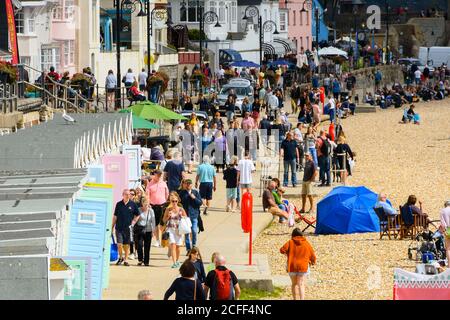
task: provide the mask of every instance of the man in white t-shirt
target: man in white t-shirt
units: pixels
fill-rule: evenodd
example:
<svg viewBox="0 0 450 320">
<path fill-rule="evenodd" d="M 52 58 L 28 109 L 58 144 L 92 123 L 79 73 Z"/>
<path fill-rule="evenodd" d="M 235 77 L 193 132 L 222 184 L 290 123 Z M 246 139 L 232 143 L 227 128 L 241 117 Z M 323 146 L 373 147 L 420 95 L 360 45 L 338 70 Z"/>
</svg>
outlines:
<svg viewBox="0 0 450 320">
<path fill-rule="evenodd" d="M 142 69 L 138 76 L 139 86 L 139 90 L 141 91 L 145 91 L 146 89 L 148 75 L 146 71 L 145 73 L 145 69 Z"/>
<path fill-rule="evenodd" d="M 419 85 L 421 80 L 422 72 L 420 70 L 416 70 L 414 73 L 415 77 L 415 81 L 416 85 Z"/>
<path fill-rule="evenodd" d="M 248 150 L 246 150 L 244 159 L 241 159 L 238 164 L 237 171 L 238 169 L 238 174 L 237 178 L 240 184 L 242 194 L 247 193 L 245 192 L 250 192 L 251 187 L 253 182 L 252 177 L 252 172 L 253 174 L 256 170 L 256 169 L 252 160 L 250 159 L 250 155 Z"/>
</svg>

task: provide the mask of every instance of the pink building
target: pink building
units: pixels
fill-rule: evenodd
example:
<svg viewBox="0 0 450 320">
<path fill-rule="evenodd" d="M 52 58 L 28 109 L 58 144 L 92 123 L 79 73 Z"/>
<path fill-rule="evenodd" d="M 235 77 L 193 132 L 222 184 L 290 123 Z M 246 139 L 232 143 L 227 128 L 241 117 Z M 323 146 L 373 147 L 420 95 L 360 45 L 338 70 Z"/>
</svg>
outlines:
<svg viewBox="0 0 450 320">
<path fill-rule="evenodd" d="M 280 31 L 284 31 L 283 28 L 287 28 L 288 34 L 288 38 L 297 44 L 297 51 L 300 52 L 302 47 L 306 50 L 312 50 L 312 28 L 311 24 L 312 20 L 312 13 L 311 6 L 307 4 L 309 0 L 291 0 L 286 4 L 285 0 L 279 0 L 280 12 Z"/>
</svg>

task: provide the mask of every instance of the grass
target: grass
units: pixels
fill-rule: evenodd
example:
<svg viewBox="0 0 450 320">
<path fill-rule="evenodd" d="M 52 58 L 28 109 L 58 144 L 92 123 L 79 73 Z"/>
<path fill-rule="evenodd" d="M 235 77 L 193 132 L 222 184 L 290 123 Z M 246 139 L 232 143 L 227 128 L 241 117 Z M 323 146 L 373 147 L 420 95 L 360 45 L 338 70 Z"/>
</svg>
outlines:
<svg viewBox="0 0 450 320">
<path fill-rule="evenodd" d="M 274 299 L 281 298 L 285 289 L 278 287 L 274 287 L 274 291 L 272 292 L 250 288 L 246 288 L 242 289 L 241 290 L 240 300 L 259 300 Z"/>
</svg>

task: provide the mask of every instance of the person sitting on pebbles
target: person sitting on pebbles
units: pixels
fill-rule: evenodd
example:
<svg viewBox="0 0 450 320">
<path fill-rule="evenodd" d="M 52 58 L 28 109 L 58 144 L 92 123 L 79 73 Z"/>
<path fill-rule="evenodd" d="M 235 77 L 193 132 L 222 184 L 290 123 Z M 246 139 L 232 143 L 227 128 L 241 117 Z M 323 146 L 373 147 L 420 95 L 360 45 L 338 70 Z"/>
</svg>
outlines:
<svg viewBox="0 0 450 320">
<path fill-rule="evenodd" d="M 415 113 L 414 108 L 415 110 L 415 106 L 413 103 L 408 110 L 404 109 L 404 114 L 401 122 L 399 123 L 404 124 L 409 123 L 414 120 L 414 124 L 420 125 L 420 118 L 419 114 Z"/>
</svg>

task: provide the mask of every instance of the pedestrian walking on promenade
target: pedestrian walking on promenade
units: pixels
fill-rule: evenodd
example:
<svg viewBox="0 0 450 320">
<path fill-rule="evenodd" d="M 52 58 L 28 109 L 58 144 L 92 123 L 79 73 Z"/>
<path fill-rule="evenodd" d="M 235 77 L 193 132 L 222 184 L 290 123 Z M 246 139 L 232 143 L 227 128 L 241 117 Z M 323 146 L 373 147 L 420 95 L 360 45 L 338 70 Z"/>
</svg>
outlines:
<svg viewBox="0 0 450 320">
<path fill-rule="evenodd" d="M 216 190 L 216 171 L 212 165 L 211 166 L 211 161 L 209 156 L 205 155 L 203 158 L 203 163 L 198 166 L 195 186 L 199 189 L 202 201 L 205 207 L 203 214 L 206 215 L 208 210 L 210 206 L 210 202 L 212 199 L 213 192 L 217 191 Z"/>
<path fill-rule="evenodd" d="M 215 258 L 215 264 L 216 268 L 208 273 L 204 286 L 205 290 L 205 296 L 209 295 L 209 300 L 239 300 L 240 294 L 241 292 L 237 277 L 233 272 L 225 267 L 226 261 L 223 256 L 220 255 Z"/>
<path fill-rule="evenodd" d="M 201 282 L 195 279 L 196 269 L 194 265 L 191 261 L 187 260 L 181 265 L 179 270 L 181 277 L 175 279 L 171 286 L 166 292 L 164 296 L 164 300 L 168 300 L 175 292 L 176 295 L 175 300 L 182 301 L 206 300 L 205 297 L 205 293 L 202 287 Z"/>
<path fill-rule="evenodd" d="M 171 192 L 169 199 L 170 203 L 164 214 L 163 221 L 166 226 L 166 232 L 168 232 L 169 238 L 169 243 L 171 255 L 173 262 L 172 268 L 176 268 L 180 266 L 180 263 L 178 262 L 180 255 L 180 248 L 183 244 L 183 236 L 179 232 L 179 225 L 183 217 L 187 217 L 186 211 L 180 207 L 181 203 L 181 199 L 177 192 Z"/>
<path fill-rule="evenodd" d="M 130 189 L 124 189 L 122 195 L 123 199 L 117 203 L 115 208 L 112 226 L 113 231 L 115 227 L 119 255 L 119 259 L 116 264 L 119 265 L 123 263 L 125 266 L 129 266 L 128 259 L 130 247 L 131 238 L 132 234 L 131 233 L 133 228 L 135 224 L 138 220 L 140 216 L 139 210 L 136 204 L 131 200 L 130 195 Z"/>
<path fill-rule="evenodd" d="M 191 235 L 185 235 L 185 241 L 186 249 L 188 253 L 191 248 L 196 246 L 197 242 L 198 227 L 199 223 L 200 215 L 200 208 L 202 204 L 202 200 L 200 194 L 197 190 L 193 189 L 193 182 L 189 179 L 185 179 L 182 184 L 182 189 L 178 193 L 180 197 L 183 208 L 186 212 L 190 220 L 192 225 L 191 230 Z M 192 242 L 190 241 L 192 236 Z"/>
<path fill-rule="evenodd" d="M 153 233 L 157 226 L 156 225 L 154 210 L 150 207 L 148 199 L 144 198 L 142 202 L 142 206 L 139 210 L 140 214 L 139 219 L 135 226 L 135 241 L 137 244 L 138 266 L 143 266 L 141 265 L 149 266 L 150 258 L 150 252 L 152 237 Z"/>
<path fill-rule="evenodd" d="M 317 167 L 313 161 L 311 153 L 305 153 L 305 163 L 303 180 L 302 187 L 302 206 L 301 213 L 305 213 L 306 205 L 306 198 L 308 197 L 310 204 L 310 209 L 308 212 L 312 211 L 314 207 L 312 184 L 315 180 L 317 173 Z"/>
<path fill-rule="evenodd" d="M 288 132 L 285 140 L 281 143 L 280 154 L 280 158 L 283 158 L 284 166 L 284 179 L 283 183 L 284 187 L 288 187 L 289 181 L 289 170 L 291 170 L 291 178 L 292 186 L 295 188 L 297 184 L 297 178 L 296 174 L 297 168 L 297 164 L 300 158 L 297 146 L 297 142 L 293 138 L 293 134 L 290 132 Z"/>
</svg>

